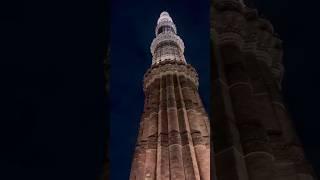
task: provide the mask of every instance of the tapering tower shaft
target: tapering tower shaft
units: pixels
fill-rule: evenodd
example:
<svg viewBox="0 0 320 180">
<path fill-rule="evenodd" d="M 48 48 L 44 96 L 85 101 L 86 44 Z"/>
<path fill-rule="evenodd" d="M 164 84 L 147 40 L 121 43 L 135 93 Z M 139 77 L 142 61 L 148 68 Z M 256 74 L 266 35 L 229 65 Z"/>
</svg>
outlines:
<svg viewBox="0 0 320 180">
<path fill-rule="evenodd" d="M 282 57 L 283 53 L 282 44 L 271 23 L 266 19 L 259 17 L 257 10 L 250 8 L 246 2 L 253 2 L 249 0 L 211 0 L 211 41 L 213 46 L 212 67 L 212 102 L 214 122 L 212 143 L 215 149 L 214 155 L 217 178 L 229 180 L 311 180 L 315 179 L 312 168 L 305 158 L 302 145 L 298 139 L 283 101 L 281 93 L 281 84 L 283 73 Z"/>
<path fill-rule="evenodd" d="M 171 18 L 167 12 L 162 12 L 158 21 L 156 31 L 156 37 L 153 41 L 151 47 L 151 53 L 153 54 L 152 67 L 145 73 L 144 80 L 144 86 L 145 98 L 144 111 L 141 119 L 139 133 L 133 160 L 130 178 L 132 180 L 142 180 L 146 179 L 151 180 L 210 180 L 210 166 L 209 121 L 198 93 L 198 76 L 194 68 L 189 64 L 187 64 L 183 54 L 184 50 L 184 46 L 183 42 L 177 34 L 176 28 Z"/>
</svg>

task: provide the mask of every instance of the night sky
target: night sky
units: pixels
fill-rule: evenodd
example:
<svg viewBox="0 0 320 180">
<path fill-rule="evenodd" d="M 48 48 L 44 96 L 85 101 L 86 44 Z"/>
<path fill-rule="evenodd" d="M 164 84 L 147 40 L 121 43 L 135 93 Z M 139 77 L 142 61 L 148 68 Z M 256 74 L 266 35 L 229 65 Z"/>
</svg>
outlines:
<svg viewBox="0 0 320 180">
<path fill-rule="evenodd" d="M 138 125 L 143 108 L 142 78 L 151 63 L 150 44 L 153 38 L 157 19 L 163 10 L 168 11 L 177 26 L 179 36 L 185 41 L 185 59 L 195 67 L 200 76 L 200 94 L 207 109 L 209 96 L 209 1 L 176 0 L 166 1 L 146 0 L 140 1 L 114 0 L 112 4 L 112 18 L 109 19 L 110 8 L 105 1 L 74 1 L 57 0 L 51 1 L 27 2 L 21 3 L 14 1 L 0 4 L 0 43 L 2 44 L 0 56 L 1 102 L 1 115 L 0 138 L 1 142 L 0 155 L 0 165 L 4 167 L 0 175 L 1 180 L 21 179 L 44 180 L 87 180 L 96 179 L 101 171 L 103 161 L 110 114 L 111 109 L 111 137 L 110 148 L 112 180 L 125 180 L 129 175 L 131 162 L 137 135 Z M 257 0 L 256 4 L 260 13 L 270 19 L 279 35 L 284 41 L 284 63 L 286 71 L 283 86 L 284 98 L 305 148 L 307 157 L 312 162 L 315 169 L 320 173 L 319 108 L 320 97 L 319 90 L 319 42 L 318 7 L 313 0 L 306 1 L 296 0 L 271 0 L 265 1 Z M 106 48 L 109 41 L 109 30 L 111 41 L 111 98 L 107 99 L 104 88 L 103 60 L 106 54 Z"/>
<path fill-rule="evenodd" d="M 161 0 L 152 1 L 148 0 L 141 1 L 119 0 L 113 2 L 112 6 L 111 39 L 111 81 L 110 85 L 111 91 L 111 138 L 110 145 L 111 167 L 111 180 L 128 179 L 137 136 L 139 122 L 143 111 L 144 97 L 142 86 L 143 76 L 146 71 L 150 66 L 152 61 L 152 57 L 150 51 L 150 46 L 152 41 L 155 36 L 155 29 L 157 21 L 162 11 L 166 11 L 169 13 L 177 27 L 178 34 L 185 43 L 185 53 L 186 61 L 195 67 L 199 75 L 199 92 L 206 108 L 209 109 L 210 89 L 210 63 L 209 59 L 210 55 L 209 42 L 209 1 L 188 1 L 182 0 L 169 2 Z"/>
</svg>

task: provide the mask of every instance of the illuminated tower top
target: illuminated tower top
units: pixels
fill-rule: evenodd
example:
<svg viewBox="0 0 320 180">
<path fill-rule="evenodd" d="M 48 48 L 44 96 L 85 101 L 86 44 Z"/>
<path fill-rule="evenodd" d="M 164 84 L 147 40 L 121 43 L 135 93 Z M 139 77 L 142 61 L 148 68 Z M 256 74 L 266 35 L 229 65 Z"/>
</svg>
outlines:
<svg viewBox="0 0 320 180">
<path fill-rule="evenodd" d="M 184 44 L 182 40 L 177 34 L 177 30 L 175 25 L 172 19 L 169 14 L 169 13 L 164 11 L 160 14 L 155 31 L 156 36 L 153 41 L 150 48 L 152 55 L 153 55 L 152 64 L 156 64 L 163 61 L 177 61 L 184 62 L 185 64 L 184 49 Z"/>
</svg>

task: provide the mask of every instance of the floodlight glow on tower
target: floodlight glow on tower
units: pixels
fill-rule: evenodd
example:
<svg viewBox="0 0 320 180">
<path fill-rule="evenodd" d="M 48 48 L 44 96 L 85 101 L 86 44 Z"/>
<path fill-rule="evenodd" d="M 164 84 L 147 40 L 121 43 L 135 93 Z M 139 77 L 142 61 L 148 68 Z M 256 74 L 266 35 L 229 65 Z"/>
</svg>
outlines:
<svg viewBox="0 0 320 180">
<path fill-rule="evenodd" d="M 176 27 L 168 12 L 162 12 L 157 22 L 155 32 L 156 36 L 153 41 L 150 48 L 153 57 L 151 66 L 144 75 L 143 87 L 145 95 L 144 111 L 141 118 L 139 132 L 130 175 L 130 180 L 183 180 L 187 179 L 200 180 L 210 180 L 210 140 L 209 136 L 210 128 L 209 121 L 198 92 L 198 75 L 195 69 L 191 65 L 186 62 L 184 55 L 184 45 L 182 40 L 177 34 Z"/>
</svg>

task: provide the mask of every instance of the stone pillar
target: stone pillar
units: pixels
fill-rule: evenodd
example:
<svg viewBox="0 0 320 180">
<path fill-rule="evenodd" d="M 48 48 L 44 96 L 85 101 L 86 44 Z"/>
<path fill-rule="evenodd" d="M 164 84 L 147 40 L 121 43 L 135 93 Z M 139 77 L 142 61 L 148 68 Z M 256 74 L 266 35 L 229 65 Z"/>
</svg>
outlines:
<svg viewBox="0 0 320 180">
<path fill-rule="evenodd" d="M 185 103 L 184 102 L 184 98 L 182 94 L 181 81 L 179 80 L 185 78 L 182 76 L 174 75 L 174 83 L 176 99 L 177 105 L 179 122 L 180 126 L 181 139 L 182 139 L 184 168 L 187 173 L 185 173 L 186 179 L 191 180 L 196 179 L 196 180 L 200 179 L 199 169 L 195 152 L 194 145 L 192 139 L 189 121 L 188 116 L 186 109 Z"/>
<path fill-rule="evenodd" d="M 158 141 L 157 150 L 158 148 L 157 155 L 157 179 L 161 179 L 168 180 L 170 179 L 169 160 L 168 137 L 168 130 L 167 109 L 167 102 L 166 79 L 165 77 L 161 77 L 160 88 L 159 116 L 158 123 Z"/>
<path fill-rule="evenodd" d="M 241 144 L 246 162 L 246 166 L 250 179 L 261 179 L 267 177 L 277 180 L 306 179 L 314 179 L 312 169 L 305 159 L 303 149 L 295 132 L 291 121 L 282 99 L 281 92 L 281 81 L 283 74 L 281 41 L 276 34 L 271 23 L 267 20 L 259 17 L 257 10 L 250 8 L 253 7 L 244 0 L 213 0 L 211 8 L 211 41 L 213 45 L 213 79 L 213 115 L 215 122 L 213 127 L 214 131 L 213 141 L 215 145 L 215 152 L 216 156 L 225 143 L 220 143 L 219 141 L 227 138 L 228 132 L 219 132 L 220 127 L 229 128 L 225 121 L 220 120 L 228 116 L 220 114 L 226 110 L 218 109 L 227 103 L 230 107 L 228 113 L 230 117 L 236 116 L 228 119 L 234 119 L 235 128 L 237 133 L 233 133 L 235 137 L 240 136 Z M 218 177 L 228 176 L 220 166 L 220 161 L 216 157 L 217 173 Z M 273 168 L 268 168 L 265 164 L 273 164 Z M 241 164 L 236 167 L 245 167 Z"/>
<path fill-rule="evenodd" d="M 261 72 L 261 74 L 265 83 L 269 101 L 268 101 L 274 112 L 269 114 L 278 122 L 277 131 L 271 131 L 268 133 L 272 143 L 272 146 L 276 160 L 276 173 L 277 179 L 282 180 L 288 180 L 294 178 L 298 178 L 302 177 L 308 179 L 313 179 L 314 174 L 312 168 L 306 160 L 304 154 L 302 145 L 294 129 L 290 118 L 284 104 L 279 87 L 276 80 L 272 76 L 271 69 L 261 62 L 259 62 L 258 68 Z"/>
<path fill-rule="evenodd" d="M 135 155 L 133 160 L 130 180 L 142 179 L 151 180 L 155 179 L 160 180 L 170 179 L 185 180 L 210 180 L 210 154 L 209 133 L 210 127 L 207 115 L 205 112 L 198 94 L 197 89 L 198 81 L 196 72 L 191 66 L 183 63 L 171 62 L 165 62 L 152 66 L 147 72 L 144 80 L 145 100 L 144 112 L 142 118 Z"/>
<path fill-rule="evenodd" d="M 257 114 L 256 103 L 253 96 L 251 84 L 243 63 L 244 60 L 240 49 L 235 46 L 227 45 L 220 48 L 223 61 L 225 65 L 226 77 L 228 81 L 229 89 L 237 126 L 239 130 L 240 138 L 243 149 L 250 180 L 269 180 L 274 177 L 273 158 L 265 129 L 261 124 L 261 120 L 259 114 Z"/>
<path fill-rule="evenodd" d="M 258 114 L 262 115 L 261 121 L 266 130 L 275 159 L 275 179 L 287 180 L 299 177 L 299 174 L 304 174 L 304 176 L 312 177 L 310 165 L 305 160 L 303 149 L 296 134 L 283 102 L 281 92 L 280 93 L 281 86 L 280 84 L 283 72 L 283 69 L 281 64 L 282 56 L 281 42 L 273 33 L 273 26 L 265 19 L 250 19 L 250 28 L 254 30 L 249 33 L 256 34 L 256 48 L 246 52 L 246 69 L 249 74 L 251 83 L 253 88 L 253 93 L 257 103 Z M 255 27 L 251 25 L 255 23 Z"/>
<path fill-rule="evenodd" d="M 217 45 L 217 33 L 215 30 L 214 21 L 211 21 L 211 53 L 212 59 L 211 68 L 212 90 L 212 115 L 211 130 L 212 128 L 211 142 L 214 148 L 214 152 L 210 154 L 213 155 L 214 162 L 211 163 L 211 167 L 216 167 L 211 169 L 211 173 L 220 180 L 248 180 L 248 176 L 246 166 L 240 141 L 239 132 L 235 123 L 235 119 L 229 92 L 229 88 L 225 76 L 225 71 L 223 62 L 220 55 L 220 51 Z M 215 10 L 212 3 L 211 10 L 212 16 L 211 20 L 215 19 Z"/>
<path fill-rule="evenodd" d="M 148 92 L 149 95 L 147 109 L 147 116 L 145 120 L 145 126 L 144 130 L 147 135 L 147 148 L 146 152 L 145 169 L 145 178 L 146 180 L 150 179 L 151 180 L 155 179 L 156 175 L 156 166 L 154 162 L 158 161 L 157 160 L 157 148 L 158 126 L 158 121 L 160 90 L 160 80 L 156 79 L 154 83 L 152 85 L 151 84 L 153 91 Z"/>
<path fill-rule="evenodd" d="M 209 159 L 210 155 L 209 142 L 209 133 L 204 121 L 208 119 L 204 119 L 201 113 L 194 104 L 198 103 L 196 88 L 193 83 L 189 80 L 181 76 L 179 79 L 181 85 L 184 102 L 187 113 L 189 118 L 189 122 L 188 122 L 190 129 L 191 134 L 194 148 L 197 160 L 199 167 L 200 179 L 206 180 L 210 180 L 210 166 Z"/>
<path fill-rule="evenodd" d="M 173 78 L 171 74 L 167 75 L 166 74 L 167 90 L 167 107 L 168 119 L 169 143 L 170 165 L 170 175 L 171 179 L 174 179 L 181 180 L 185 179 L 183 162 L 181 140 L 180 131 L 177 113 L 176 101 L 175 96 L 173 82 Z"/>
</svg>

